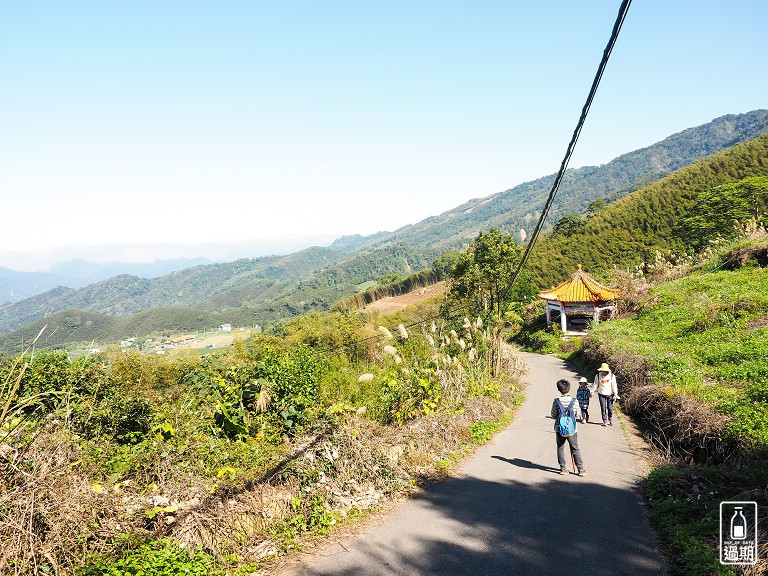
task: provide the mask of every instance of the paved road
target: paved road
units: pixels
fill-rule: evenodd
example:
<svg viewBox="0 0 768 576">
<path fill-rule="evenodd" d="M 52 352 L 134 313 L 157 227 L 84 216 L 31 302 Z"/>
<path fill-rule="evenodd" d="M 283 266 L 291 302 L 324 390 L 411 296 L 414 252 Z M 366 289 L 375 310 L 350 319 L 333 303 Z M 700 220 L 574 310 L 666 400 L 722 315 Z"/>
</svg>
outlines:
<svg viewBox="0 0 768 576">
<path fill-rule="evenodd" d="M 291 571 L 292 576 L 437 575 L 598 575 L 655 576 L 665 574 L 664 562 L 656 548 L 655 537 L 646 520 L 641 499 L 636 491 L 640 462 L 631 451 L 620 426 L 579 425 L 579 440 L 588 476 L 558 475 L 553 422 L 549 417 L 552 398 L 558 395 L 554 384 L 561 376 L 576 381 L 574 373 L 559 359 L 545 356 L 525 355 L 530 368 L 526 398 L 512 424 L 465 463 L 457 477 L 433 486 L 354 539 L 334 545 L 317 555 L 305 559 Z M 594 398 L 591 405 L 593 417 L 600 410 Z"/>
</svg>

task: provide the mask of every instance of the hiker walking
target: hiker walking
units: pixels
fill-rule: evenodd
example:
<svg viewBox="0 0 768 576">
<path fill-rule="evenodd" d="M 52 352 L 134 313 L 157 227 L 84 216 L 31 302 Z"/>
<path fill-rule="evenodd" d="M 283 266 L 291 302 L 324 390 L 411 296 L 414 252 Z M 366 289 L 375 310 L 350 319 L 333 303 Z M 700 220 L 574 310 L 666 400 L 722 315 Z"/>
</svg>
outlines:
<svg viewBox="0 0 768 576">
<path fill-rule="evenodd" d="M 579 387 L 577 390 L 577 397 L 581 414 L 581 422 L 585 423 L 589 423 L 589 404 L 592 394 L 592 392 L 585 377 L 581 377 L 579 380 Z"/>
<path fill-rule="evenodd" d="M 568 380 L 557 380 L 556 386 L 561 395 L 553 400 L 551 411 L 551 416 L 555 421 L 555 426 L 557 450 L 557 456 L 561 475 L 567 474 L 568 470 L 565 455 L 565 443 L 568 442 L 573 462 L 578 469 L 578 475 L 586 474 L 578 444 L 576 424 L 576 419 L 580 416 L 576 398 L 572 398 L 569 393 L 571 385 Z"/>
<path fill-rule="evenodd" d="M 616 377 L 611 371 L 609 365 L 604 362 L 599 368 L 592 387 L 592 391 L 598 394 L 601 412 L 602 422 L 602 426 L 613 425 L 613 402 L 619 398 Z"/>
</svg>

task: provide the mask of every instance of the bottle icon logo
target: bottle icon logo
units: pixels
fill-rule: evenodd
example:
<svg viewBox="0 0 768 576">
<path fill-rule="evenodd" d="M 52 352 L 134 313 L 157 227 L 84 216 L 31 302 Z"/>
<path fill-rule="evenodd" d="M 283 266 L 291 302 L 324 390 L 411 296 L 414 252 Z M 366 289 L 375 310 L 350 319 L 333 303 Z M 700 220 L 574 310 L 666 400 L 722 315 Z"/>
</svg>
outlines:
<svg viewBox="0 0 768 576">
<path fill-rule="evenodd" d="M 720 563 L 724 565 L 753 565 L 757 563 L 759 554 L 759 549 L 757 525 L 758 510 L 756 501 L 722 501 L 720 505 Z"/>
<path fill-rule="evenodd" d="M 744 540 L 747 536 L 747 526 L 746 519 L 742 512 L 742 507 L 736 507 L 730 523 L 730 534 L 732 539 L 737 540 Z"/>
</svg>

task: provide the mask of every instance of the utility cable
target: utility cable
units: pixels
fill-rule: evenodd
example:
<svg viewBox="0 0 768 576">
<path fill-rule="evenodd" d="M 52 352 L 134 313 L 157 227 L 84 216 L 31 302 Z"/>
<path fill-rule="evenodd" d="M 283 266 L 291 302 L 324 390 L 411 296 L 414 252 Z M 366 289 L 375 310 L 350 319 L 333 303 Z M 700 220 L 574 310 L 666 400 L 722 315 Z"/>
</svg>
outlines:
<svg viewBox="0 0 768 576">
<path fill-rule="evenodd" d="M 621 5 L 609 40 L 605 49 L 586 101 L 566 152 L 537 224 L 507 288 L 502 295 L 502 300 L 511 290 L 523 269 L 534 247 L 559 188 L 565 172 L 572 155 L 606 67 L 631 3 L 631 0 L 623 0 Z"/>
<path fill-rule="evenodd" d="M 591 106 L 611 54 L 629 9 L 632 0 L 623 0 L 613 27 L 611 35 L 605 49 L 586 101 L 562 162 L 539 219 L 523 254 L 517 266 L 507 287 L 501 294 L 500 300 L 504 300 L 520 275 L 536 242 L 558 190 Z M 383 337 L 380 335 L 375 335 L 327 350 L 327 354 L 350 348 Z M 442 315 L 434 315 L 403 327 L 411 328 L 442 317 Z M 450 315 L 468 307 L 465 305 L 456 307 L 446 312 Z"/>
<path fill-rule="evenodd" d="M 564 157 L 539 219 L 523 254 L 506 289 L 502 292 L 500 300 L 504 300 L 516 282 L 525 266 L 540 233 L 549 211 L 557 193 L 581 132 L 611 54 L 617 40 L 632 0 L 623 0 L 613 27 L 611 35 L 607 44 L 576 127 L 569 143 Z M 338 347 L 344 349 L 381 337 L 377 335 Z M 405 328 L 410 328 L 436 319 L 441 316 L 433 316 L 405 326 Z M 459 306 L 447 312 L 451 314 L 466 308 L 466 306 Z"/>
</svg>

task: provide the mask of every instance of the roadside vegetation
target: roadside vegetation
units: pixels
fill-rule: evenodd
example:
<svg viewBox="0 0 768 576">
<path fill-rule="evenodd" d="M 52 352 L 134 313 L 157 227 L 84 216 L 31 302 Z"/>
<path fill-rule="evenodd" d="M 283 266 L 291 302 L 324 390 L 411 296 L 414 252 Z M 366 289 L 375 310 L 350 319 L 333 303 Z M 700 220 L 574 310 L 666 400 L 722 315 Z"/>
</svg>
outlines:
<svg viewBox="0 0 768 576">
<path fill-rule="evenodd" d="M 439 315 L 440 297 L 389 316 L 342 312 L 311 314 L 278 324 L 269 331 L 235 343 L 229 350 L 201 357 L 193 352 L 166 357 L 116 349 L 71 359 L 63 351 L 35 349 L 45 330 L 27 352 L 0 364 L 0 474 L 0 572 L 12 574 L 251 574 L 398 495 L 406 494 L 447 473 L 455 463 L 507 422 L 522 397 L 516 378 L 524 368 L 515 349 L 503 342 L 499 348 L 494 315 Z M 510 238 L 493 234 L 494 245 L 515 246 Z"/>
<path fill-rule="evenodd" d="M 664 454 L 667 463 L 655 469 L 645 483 L 652 516 L 667 547 L 671 574 L 762 574 L 768 567 L 768 532 L 760 519 L 761 562 L 755 567 L 737 572 L 718 563 L 719 505 L 721 501 L 756 501 L 763 512 L 768 505 L 768 307 L 768 243 L 764 240 L 732 246 L 678 279 L 652 286 L 634 317 L 599 325 L 584 342 L 583 354 L 588 366 L 604 360 L 610 363 L 622 384 L 622 410 L 641 419 L 648 426 L 647 437 Z"/>
<path fill-rule="evenodd" d="M 564 217 L 543 241 L 529 277 L 510 282 L 522 251 L 511 235 L 495 229 L 480 233 L 463 253 L 443 255 L 428 272 L 402 279 L 394 271 L 376 288 L 342 302 L 332 312 L 317 312 L 280 321 L 222 351 L 158 356 L 117 348 L 75 358 L 46 346 L 55 341 L 42 324 L 25 334 L 26 351 L 0 363 L 0 573 L 85 575 L 157 572 L 203 574 L 258 574 L 281 557 L 368 513 L 386 500 L 407 493 L 447 473 L 458 460 L 508 422 L 521 397 L 516 378 L 524 368 L 509 338 L 525 348 L 567 356 L 587 373 L 605 360 L 615 369 L 622 389 L 622 410 L 646 423 L 648 437 L 667 460 L 648 477 L 645 490 L 674 575 L 736 573 L 717 563 L 717 506 L 721 500 L 757 500 L 763 511 L 768 504 L 768 344 L 767 137 L 763 136 L 684 170 L 612 204 L 593 202 L 585 216 Z M 560 281 L 581 262 L 593 262 L 599 279 L 620 289 L 619 319 L 595 326 L 584 339 L 566 340 L 544 324 L 536 287 Z M 448 293 L 393 314 L 360 314 L 354 307 L 439 278 L 448 277 Z M 363 290 L 370 288 L 360 260 L 318 275 L 309 288 L 331 292 L 339 274 Z M 768 537 L 763 526 L 761 558 L 768 557 Z M 764 573 L 765 564 L 740 574 Z M 69 329 L 81 329 L 75 317 Z"/>
<path fill-rule="evenodd" d="M 545 263 L 590 262 L 599 272 L 598 277 L 619 290 L 618 319 L 592 327 L 587 337 L 563 339 L 558 327 L 546 328 L 540 302 L 527 306 L 524 325 L 513 340 L 525 349 L 557 354 L 574 362 L 585 373 L 592 373 L 605 360 L 618 376 L 622 393 L 621 410 L 639 419 L 648 440 L 658 451 L 662 463 L 650 473 L 645 485 L 653 519 L 663 541 L 672 575 L 763 574 L 768 568 L 764 560 L 755 567 L 731 568 L 719 564 L 719 502 L 729 500 L 756 500 L 762 512 L 768 505 L 768 244 L 768 179 L 765 175 L 768 139 L 764 136 L 702 161 L 608 206 L 597 206 L 584 217 L 563 218 L 543 243 L 535 263 L 545 277 L 558 267 L 541 268 Z M 768 535 L 761 517 L 760 558 L 768 558 Z"/>
</svg>

